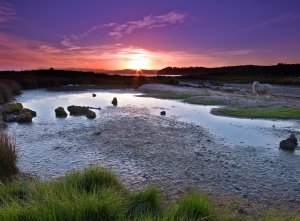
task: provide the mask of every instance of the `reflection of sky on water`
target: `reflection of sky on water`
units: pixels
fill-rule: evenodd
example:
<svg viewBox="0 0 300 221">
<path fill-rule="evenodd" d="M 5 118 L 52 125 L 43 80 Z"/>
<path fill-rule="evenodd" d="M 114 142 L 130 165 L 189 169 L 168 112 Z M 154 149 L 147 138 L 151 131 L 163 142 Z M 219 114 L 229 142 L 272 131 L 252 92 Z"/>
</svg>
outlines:
<svg viewBox="0 0 300 221">
<path fill-rule="evenodd" d="M 129 105 L 139 107 L 145 107 L 150 109 L 151 114 L 158 115 L 162 109 L 167 111 L 167 117 L 172 117 L 182 121 L 196 124 L 205 127 L 212 133 L 217 135 L 226 142 L 244 145 L 270 147 L 278 147 L 279 141 L 286 137 L 288 131 L 299 131 L 299 121 L 270 120 L 254 119 L 244 119 L 215 116 L 210 113 L 212 106 L 193 105 L 174 100 L 165 100 L 143 97 L 138 97 L 136 92 L 132 90 L 114 90 L 104 91 L 98 90 L 86 92 L 49 92 L 45 90 L 35 90 L 31 91 L 27 91 L 21 96 L 16 99 L 24 104 L 24 106 L 37 111 L 38 117 L 34 119 L 34 122 L 55 121 L 54 109 L 59 106 L 66 108 L 70 105 L 76 105 L 96 107 L 106 108 L 111 105 L 111 101 L 114 97 L 118 97 L 118 106 L 125 106 Z M 286 134 L 280 134 L 272 133 L 272 130 L 283 129 L 287 129 Z M 98 97 L 92 97 L 91 93 L 96 93 Z M 100 111 L 98 115 L 102 113 Z"/>
</svg>

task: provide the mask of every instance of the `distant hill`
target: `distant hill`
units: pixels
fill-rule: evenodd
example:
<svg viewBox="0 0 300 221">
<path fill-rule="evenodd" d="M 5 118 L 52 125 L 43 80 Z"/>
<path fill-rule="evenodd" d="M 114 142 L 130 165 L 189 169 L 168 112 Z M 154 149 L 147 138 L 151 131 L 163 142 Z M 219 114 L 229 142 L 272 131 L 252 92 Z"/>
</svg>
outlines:
<svg viewBox="0 0 300 221">
<path fill-rule="evenodd" d="M 250 65 L 232 66 L 211 68 L 201 67 L 186 67 L 182 68 L 172 67 L 168 67 L 158 71 L 158 75 L 181 75 L 180 79 L 207 80 L 223 82 L 242 83 L 247 83 L 252 82 L 256 80 L 267 83 L 285 84 L 289 84 L 300 85 L 300 64 L 278 64 L 276 65 L 266 66 Z"/>
<path fill-rule="evenodd" d="M 252 65 L 230 66 L 210 68 L 202 67 L 185 67 L 181 68 L 175 67 L 168 67 L 158 71 L 158 74 L 165 75 L 198 75 L 221 74 L 240 74 L 247 75 L 247 74 L 251 75 L 256 74 L 273 76 L 275 75 L 296 76 L 300 76 L 300 64 L 276 64 L 278 65 L 264 66 Z"/>
</svg>

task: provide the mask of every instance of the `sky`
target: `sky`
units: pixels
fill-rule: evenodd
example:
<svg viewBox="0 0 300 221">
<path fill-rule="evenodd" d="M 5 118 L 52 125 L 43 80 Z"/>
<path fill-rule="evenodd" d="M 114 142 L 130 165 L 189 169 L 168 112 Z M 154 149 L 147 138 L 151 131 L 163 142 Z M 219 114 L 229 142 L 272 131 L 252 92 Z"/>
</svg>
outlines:
<svg viewBox="0 0 300 221">
<path fill-rule="evenodd" d="M 127 69 L 159 69 L 169 66 L 183 67 L 200 66 L 210 67 L 249 64 L 269 65 L 280 63 L 300 63 L 300 0 L 150 0 L 63 0 L 0 0 L 0 70 L 15 70 L 49 68 L 104 69 L 108 70 Z"/>
</svg>

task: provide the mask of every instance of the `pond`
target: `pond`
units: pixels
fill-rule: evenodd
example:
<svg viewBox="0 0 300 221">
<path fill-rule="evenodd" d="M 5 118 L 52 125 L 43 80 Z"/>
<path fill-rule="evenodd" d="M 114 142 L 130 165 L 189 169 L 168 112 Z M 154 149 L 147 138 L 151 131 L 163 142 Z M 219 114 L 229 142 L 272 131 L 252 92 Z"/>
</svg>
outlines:
<svg viewBox="0 0 300 221">
<path fill-rule="evenodd" d="M 300 122 L 296 121 L 249 119 L 230 118 L 211 115 L 210 110 L 215 106 L 206 106 L 189 104 L 176 100 L 166 100 L 137 96 L 141 94 L 133 90 L 96 90 L 76 92 L 52 92 L 45 90 L 27 90 L 15 100 L 38 113 L 32 124 L 10 124 L 8 128 L 10 134 L 14 136 L 20 153 L 19 166 L 22 171 L 37 175 L 42 178 L 48 178 L 60 176 L 73 169 L 79 169 L 92 164 L 108 167 L 117 173 L 125 183 L 137 188 L 155 182 L 166 186 L 165 189 L 175 194 L 180 192 L 181 187 L 199 186 L 207 190 L 245 194 L 255 198 L 263 197 L 261 191 L 265 192 L 266 201 L 274 201 L 274 196 L 267 196 L 273 193 L 283 191 L 289 201 L 300 197 L 300 173 L 296 168 L 300 168 L 300 155 L 298 149 L 293 153 L 287 153 L 279 150 L 278 145 L 281 140 L 286 138 L 292 131 L 299 135 Z M 76 105 L 102 108 L 95 111 L 97 115 L 96 119 L 91 120 L 84 117 L 73 117 L 69 116 L 65 119 L 56 118 L 54 109 L 60 106 L 66 108 L 70 105 Z M 115 96 L 118 100 L 118 107 L 113 107 L 110 103 Z M 166 111 L 166 116 L 159 116 L 162 110 Z M 92 98 L 92 92 L 98 96 Z M 287 190 L 281 189 L 283 184 Z"/>
</svg>

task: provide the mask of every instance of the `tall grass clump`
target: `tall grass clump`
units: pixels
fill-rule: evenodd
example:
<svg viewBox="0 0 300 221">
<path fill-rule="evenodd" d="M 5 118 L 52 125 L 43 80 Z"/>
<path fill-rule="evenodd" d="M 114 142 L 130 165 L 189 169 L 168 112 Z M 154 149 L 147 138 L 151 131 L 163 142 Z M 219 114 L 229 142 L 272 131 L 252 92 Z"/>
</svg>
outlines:
<svg viewBox="0 0 300 221">
<path fill-rule="evenodd" d="M 150 188 L 144 190 L 138 193 L 132 195 L 129 200 L 129 217 L 156 217 L 161 214 L 162 210 L 162 201 L 160 192 L 155 188 L 154 187 L 150 187 Z"/>
<path fill-rule="evenodd" d="M 3 130 L 0 130 L 0 180 L 3 181 L 9 179 L 18 173 L 17 162 L 18 157 L 17 156 L 17 152 L 15 144 L 6 134 Z"/>
<path fill-rule="evenodd" d="M 171 217 L 170 220 L 187 221 L 208 220 L 206 221 L 217 220 L 215 214 L 214 209 L 210 202 L 209 203 L 208 197 L 196 190 L 189 193 L 182 199 L 177 202 L 174 206 L 170 214 Z"/>
</svg>

